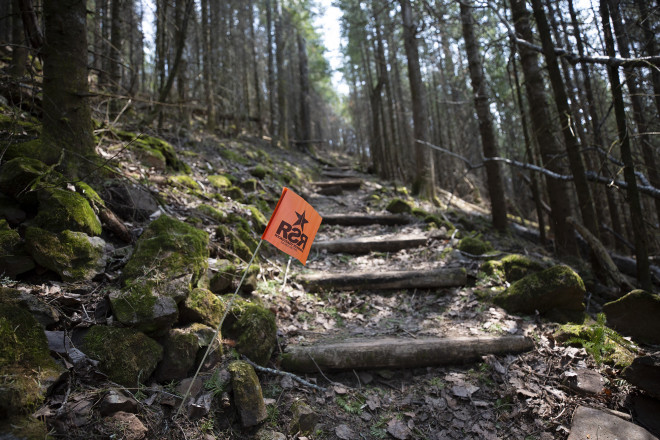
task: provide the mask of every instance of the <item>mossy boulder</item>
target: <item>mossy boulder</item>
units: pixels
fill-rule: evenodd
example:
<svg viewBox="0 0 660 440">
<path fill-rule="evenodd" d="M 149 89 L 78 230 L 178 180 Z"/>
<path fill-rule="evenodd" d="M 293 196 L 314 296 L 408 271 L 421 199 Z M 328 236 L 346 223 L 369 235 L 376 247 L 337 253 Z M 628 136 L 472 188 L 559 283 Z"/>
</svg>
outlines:
<svg viewBox="0 0 660 440">
<path fill-rule="evenodd" d="M 236 341 L 236 347 L 237 351 L 259 365 L 265 365 L 269 360 L 276 345 L 276 334 L 277 330 L 274 313 L 270 310 L 261 305 L 241 299 L 235 299 L 222 327 L 223 335 Z M 225 303 L 229 304 L 231 296 L 227 294 L 223 299 Z"/>
<path fill-rule="evenodd" d="M 247 272 L 245 278 L 241 287 L 241 293 L 245 294 L 249 294 L 256 290 L 258 283 L 258 277 L 262 268 L 256 264 L 252 264 L 247 268 Z"/>
<path fill-rule="evenodd" d="M 216 295 L 209 290 L 200 288 L 195 288 L 179 306 L 179 321 L 182 323 L 189 323 L 196 322 L 205 324 L 215 328 L 220 324 L 220 320 L 225 310 L 223 301 L 219 299 Z"/>
<path fill-rule="evenodd" d="M 252 366 L 245 362 L 241 361 L 235 361 L 228 365 L 228 370 L 231 375 L 234 400 L 239 416 L 244 427 L 250 427 L 258 425 L 268 417 L 259 380 Z"/>
<path fill-rule="evenodd" d="M 197 352 L 199 348 L 198 338 L 194 333 L 186 331 L 182 329 L 171 329 L 165 337 L 161 341 L 163 348 L 163 357 L 156 370 L 154 376 L 156 380 L 161 382 L 175 380 L 179 380 L 187 377 L 188 373 L 194 366 Z"/>
<path fill-rule="evenodd" d="M 235 201 L 236 201 L 240 202 L 244 200 L 245 196 L 244 192 L 239 187 L 233 186 L 223 191 L 223 194 Z"/>
<path fill-rule="evenodd" d="M 258 165 L 256 166 L 250 170 L 250 174 L 255 177 L 259 179 L 264 179 L 267 175 L 272 174 L 272 171 L 268 168 L 262 165 Z"/>
<path fill-rule="evenodd" d="M 219 331 L 217 337 L 213 339 L 216 329 L 200 323 L 193 323 L 181 328 L 184 333 L 191 334 L 196 337 L 198 349 L 195 360 L 195 368 L 199 366 L 209 345 L 214 344 L 205 361 L 205 365 L 212 365 L 221 360 L 223 353 L 223 347 L 221 343 L 222 339 L 222 335 Z"/>
<path fill-rule="evenodd" d="M 266 217 L 259 208 L 253 205 L 249 205 L 247 207 L 251 214 L 251 219 L 253 223 L 255 231 L 260 234 L 264 231 L 268 223 L 268 219 Z"/>
<path fill-rule="evenodd" d="M 94 212 L 89 203 L 84 197 L 77 193 L 72 191 L 61 189 L 49 189 L 39 191 L 39 212 L 35 219 L 36 226 L 56 233 L 65 230 L 83 232 L 88 235 L 93 236 L 97 236 L 101 234 L 102 228 L 100 221 Z"/>
<path fill-rule="evenodd" d="M 243 190 L 249 192 L 253 192 L 257 190 L 257 180 L 255 179 L 247 179 L 242 181 L 237 185 Z"/>
<path fill-rule="evenodd" d="M 35 183 L 37 183 L 48 170 L 48 166 L 39 160 L 25 157 L 18 157 L 4 163 L 0 167 L 0 192 L 14 198 L 29 191 Z"/>
<path fill-rule="evenodd" d="M 219 264 L 217 264 L 216 269 L 217 270 L 212 276 L 209 285 L 210 290 L 215 294 L 219 295 L 231 292 L 233 289 L 233 283 L 237 276 L 237 267 L 228 260 L 221 260 Z"/>
<path fill-rule="evenodd" d="M 53 385 L 59 378 L 64 370 L 50 357 L 46 335 L 43 328 L 28 311 L 14 304 L 0 302 L 0 420 L 13 415 L 32 413 L 41 404 L 49 387 Z"/>
<path fill-rule="evenodd" d="M 116 319 L 124 325 L 132 327 L 151 335 L 160 335 L 166 332 L 178 319 L 177 296 L 168 290 L 185 292 L 189 285 L 183 285 L 177 288 L 149 279 L 138 279 L 130 282 L 122 289 L 110 293 L 109 298 L 111 308 Z"/>
<path fill-rule="evenodd" d="M 151 222 L 137 242 L 133 254 L 124 268 L 123 277 L 125 283 L 138 278 L 159 278 L 174 279 L 189 276 L 191 284 L 190 288 L 197 285 L 207 269 L 208 263 L 208 246 L 209 238 L 206 232 L 166 215 L 162 215 L 157 219 Z"/>
<path fill-rule="evenodd" d="M 313 411 L 309 405 L 303 400 L 297 400 L 291 405 L 290 410 L 292 417 L 289 427 L 289 433 L 294 434 L 299 433 L 303 435 L 307 435 L 313 433 L 319 418 L 319 415 Z"/>
<path fill-rule="evenodd" d="M 142 149 L 152 154 L 160 153 L 165 158 L 166 164 L 172 170 L 189 174 L 190 172 L 190 167 L 179 159 L 175 150 L 171 144 L 161 139 L 141 133 L 139 134 L 118 130 L 114 132 L 121 140 L 128 141 L 133 149 Z"/>
<path fill-rule="evenodd" d="M 559 317 L 564 314 L 567 319 L 583 315 L 585 308 L 583 304 L 585 289 L 582 279 L 570 267 L 563 265 L 558 265 L 540 272 L 531 274 L 515 282 L 504 291 L 496 295 L 493 299 L 494 303 L 513 313 L 533 314 L 537 309 L 541 314 Z"/>
<path fill-rule="evenodd" d="M 3 219 L 7 221 L 9 225 L 13 226 L 17 226 L 21 223 L 26 219 L 26 213 L 15 200 L 4 195 L 0 193 L 0 219 Z"/>
<path fill-rule="evenodd" d="M 193 190 L 200 190 L 201 188 L 199 184 L 195 180 L 189 176 L 185 175 L 178 175 L 169 177 L 169 182 L 181 187 Z"/>
<path fill-rule="evenodd" d="M 510 283 L 517 281 L 532 273 L 542 271 L 545 267 L 543 264 L 526 256 L 518 254 L 514 254 L 506 256 L 499 260 L 490 260 L 483 263 L 479 271 L 490 277 L 495 277 Z"/>
<path fill-rule="evenodd" d="M 237 256 L 244 261 L 249 261 L 252 256 L 252 252 L 249 246 L 235 233 L 231 229 L 225 225 L 219 225 L 216 229 L 216 237 L 223 247 L 231 252 L 227 257 L 232 257 L 232 254 Z"/>
<path fill-rule="evenodd" d="M 134 329 L 103 326 L 98 325 L 91 328 L 83 338 L 82 350 L 90 357 L 99 361 L 99 367 L 111 380 L 127 387 L 134 387 L 141 383 L 145 383 L 155 370 L 163 355 L 163 349 L 158 343 L 141 332 Z"/>
<path fill-rule="evenodd" d="M 0 304 L 12 304 L 30 312 L 35 319 L 45 328 L 55 324 L 59 321 L 60 315 L 58 311 L 40 299 L 39 296 L 22 290 L 5 287 L 0 287 Z"/>
<path fill-rule="evenodd" d="M 197 211 L 204 216 L 208 217 L 213 220 L 219 223 L 224 223 L 227 219 L 227 214 L 210 205 L 205 204 L 201 204 L 197 207 Z"/>
<path fill-rule="evenodd" d="M 654 345 L 660 344 L 660 295 L 650 293 L 643 290 L 633 290 L 618 300 L 608 303 L 603 306 L 603 311 L 607 318 L 608 325 L 623 334 L 631 337 L 635 340 L 642 343 Z"/>
<path fill-rule="evenodd" d="M 458 245 L 459 250 L 468 254 L 475 255 L 482 255 L 494 250 L 490 242 L 482 240 L 480 236 L 469 236 L 461 239 Z"/>
<path fill-rule="evenodd" d="M 11 277 L 27 272 L 35 267 L 35 264 L 31 257 L 24 251 L 23 242 L 17 231 L 10 228 L 6 220 L 0 218 L 0 274 Z"/>
<path fill-rule="evenodd" d="M 36 227 L 30 227 L 26 229 L 25 240 L 25 247 L 27 251 L 38 264 L 57 273 L 65 281 L 75 281 L 90 280 L 105 270 L 107 257 L 105 251 L 105 242 L 99 237 L 91 237 L 82 232 L 75 232 L 67 230 L 63 231 L 58 234 Z"/>
<path fill-rule="evenodd" d="M 211 185 L 217 189 L 226 189 L 232 187 L 232 182 L 229 176 L 223 174 L 221 175 L 209 175 L 207 178 Z"/>
<path fill-rule="evenodd" d="M 386 207 L 387 211 L 394 214 L 408 214 L 412 213 L 413 205 L 409 202 L 403 200 L 399 198 L 395 198 L 390 201 Z"/>
<path fill-rule="evenodd" d="M 145 145 L 141 145 L 132 148 L 132 149 L 140 163 L 146 167 L 153 168 L 158 171 L 165 171 L 167 166 L 167 161 L 165 155 L 159 150 Z"/>
</svg>

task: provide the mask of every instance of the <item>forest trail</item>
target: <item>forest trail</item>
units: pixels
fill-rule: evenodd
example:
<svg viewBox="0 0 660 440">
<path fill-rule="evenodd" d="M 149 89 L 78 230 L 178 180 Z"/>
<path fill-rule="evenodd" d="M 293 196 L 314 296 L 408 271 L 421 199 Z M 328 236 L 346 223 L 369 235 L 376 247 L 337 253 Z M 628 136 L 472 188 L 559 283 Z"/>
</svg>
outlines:
<svg viewBox="0 0 660 440">
<path fill-rule="evenodd" d="M 387 191 L 375 177 L 333 168 L 324 170 L 316 191 L 303 194 L 321 215 L 332 219 L 320 228 L 306 267 L 296 271 L 286 296 L 270 297 L 271 309 L 277 309 L 283 369 L 307 374 L 327 390 L 314 400 L 319 419 L 318 428 L 330 438 L 349 439 L 395 438 L 400 439 L 543 439 L 566 438 L 571 431 L 571 418 L 577 407 L 607 408 L 620 404 L 624 391 L 614 385 L 615 377 L 605 377 L 584 350 L 556 345 L 552 333 L 557 327 L 534 317 L 515 316 L 478 298 L 474 284 L 481 261 L 456 250 L 456 235 L 443 228 L 428 230 L 426 223 L 411 215 L 383 212 L 370 203 Z M 399 274 L 399 284 L 384 283 L 387 274 Z M 420 273 L 435 273 L 434 284 L 420 278 Z M 585 420 L 593 423 L 595 415 L 615 417 L 608 413 L 591 412 Z M 351 183 L 342 188 L 340 178 Z M 573 385 L 567 378 L 580 377 Z M 349 244 L 362 243 L 357 249 Z M 382 248 L 394 244 L 390 251 Z"/>
</svg>

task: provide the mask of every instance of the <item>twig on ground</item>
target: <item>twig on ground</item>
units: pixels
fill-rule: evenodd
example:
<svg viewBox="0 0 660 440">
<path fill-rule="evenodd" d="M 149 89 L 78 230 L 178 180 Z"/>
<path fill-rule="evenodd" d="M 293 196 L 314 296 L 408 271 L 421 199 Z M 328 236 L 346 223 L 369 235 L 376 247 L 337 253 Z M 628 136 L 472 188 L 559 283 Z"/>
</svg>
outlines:
<svg viewBox="0 0 660 440">
<path fill-rule="evenodd" d="M 304 385 L 312 388 L 316 390 L 324 392 L 327 389 L 311 383 L 292 373 L 260 366 L 250 360 L 246 356 L 241 356 L 242 360 L 243 360 L 249 364 L 258 371 L 264 372 L 277 375 L 283 376 L 287 376 L 300 383 Z"/>
</svg>

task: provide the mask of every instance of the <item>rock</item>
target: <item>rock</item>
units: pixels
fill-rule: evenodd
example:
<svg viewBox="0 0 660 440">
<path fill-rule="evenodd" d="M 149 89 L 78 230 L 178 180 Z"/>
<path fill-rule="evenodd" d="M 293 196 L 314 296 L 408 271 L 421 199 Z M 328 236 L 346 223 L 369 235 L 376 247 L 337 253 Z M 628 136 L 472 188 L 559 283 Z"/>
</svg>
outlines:
<svg viewBox="0 0 660 440">
<path fill-rule="evenodd" d="M 256 374 L 252 366 L 245 362 L 241 361 L 234 361 L 229 365 L 228 370 L 231 373 L 234 401 L 242 423 L 244 427 L 249 427 L 256 426 L 267 418 L 267 413 L 260 384 Z"/>
<path fill-rule="evenodd" d="M 606 412 L 591 408 L 579 406 L 575 411 L 571 428 L 568 440 L 581 440 L 588 439 L 611 440 L 658 440 L 643 428 Z"/>
<path fill-rule="evenodd" d="M 18 157 L 3 163 L 0 167 L 0 192 L 16 199 L 30 190 L 33 183 L 35 183 L 48 169 L 47 165 L 36 159 L 22 157 Z"/>
<path fill-rule="evenodd" d="M 216 267 L 217 272 L 212 275 L 209 285 L 210 290 L 215 294 L 220 295 L 233 292 L 233 284 L 236 277 L 236 266 L 227 260 L 220 260 Z"/>
<path fill-rule="evenodd" d="M 228 338 L 236 340 L 236 347 L 237 351 L 259 365 L 266 365 L 276 345 L 277 330 L 274 312 L 260 305 L 241 299 L 236 298 L 222 326 L 223 335 Z M 231 296 L 227 295 L 222 299 L 228 304 Z"/>
<path fill-rule="evenodd" d="M 493 248 L 490 242 L 482 240 L 480 235 L 475 237 L 470 236 L 462 238 L 459 242 L 458 246 L 458 250 L 466 253 L 472 255 L 480 255 L 485 254 L 488 252 L 493 251 Z"/>
<path fill-rule="evenodd" d="M 647 355 L 635 358 L 630 366 L 624 369 L 623 375 L 627 381 L 644 391 L 649 395 L 660 400 L 660 352 Z"/>
<path fill-rule="evenodd" d="M 639 342 L 654 345 L 660 344 L 660 304 L 660 296 L 641 290 L 633 290 L 618 300 L 608 303 L 603 306 L 603 311 L 606 315 L 608 325 L 623 334 L 631 337 Z"/>
<path fill-rule="evenodd" d="M 110 390 L 103 398 L 99 406 L 99 413 L 103 416 L 108 416 L 118 412 L 133 413 L 137 413 L 138 409 L 138 402 L 133 397 L 129 397 L 115 390 Z"/>
<path fill-rule="evenodd" d="M 187 412 L 189 420 L 195 420 L 205 416 L 210 412 L 211 406 L 213 399 L 213 393 L 205 393 L 200 396 L 196 399 L 192 399 L 187 405 Z"/>
<path fill-rule="evenodd" d="M 386 208 L 387 211 L 394 214 L 410 214 L 413 208 L 411 203 L 398 198 L 393 198 L 388 204 Z"/>
<path fill-rule="evenodd" d="M 250 174 L 255 177 L 259 179 L 264 179 L 268 174 L 272 174 L 272 171 L 266 167 L 262 165 L 258 165 L 256 166 L 250 170 Z"/>
<path fill-rule="evenodd" d="M 387 432 L 393 437 L 398 440 L 406 440 L 412 436 L 412 432 L 405 423 L 404 421 L 394 417 L 388 423 L 387 428 Z"/>
<path fill-rule="evenodd" d="M 140 440 L 145 438 L 148 432 L 148 430 L 136 415 L 119 411 L 112 416 L 104 419 L 104 423 L 109 429 L 115 433 L 112 437 L 122 438 L 124 440 Z"/>
<path fill-rule="evenodd" d="M 198 367 L 209 345 L 213 342 L 213 347 L 209 353 L 205 361 L 205 368 L 210 367 L 218 362 L 222 358 L 223 352 L 223 347 L 221 343 L 222 337 L 220 331 L 214 341 L 213 339 L 216 329 L 210 327 L 200 323 L 194 323 L 180 329 L 184 332 L 195 335 L 199 349 L 198 349 L 195 361 L 195 367 Z"/>
<path fill-rule="evenodd" d="M 593 370 L 580 368 L 570 371 L 564 372 L 562 376 L 564 382 L 572 389 L 580 393 L 594 395 L 601 394 L 605 391 L 603 377 L 597 372 Z"/>
<path fill-rule="evenodd" d="M 286 440 L 287 436 L 279 432 L 264 428 L 258 431 L 255 437 L 258 440 Z"/>
<path fill-rule="evenodd" d="M 59 312 L 55 309 L 44 302 L 34 295 L 21 290 L 4 287 L 0 287 L 0 303 L 9 304 L 14 304 L 28 310 L 41 325 L 46 328 L 58 322 L 60 318 Z"/>
<path fill-rule="evenodd" d="M 563 265 L 558 265 L 543 271 L 529 275 L 513 283 L 510 287 L 493 298 L 494 303 L 513 313 L 519 313 L 532 314 L 537 310 L 542 314 L 559 311 L 572 315 L 582 315 L 585 309 L 583 302 L 585 288 L 582 279 L 570 267 Z"/>
<path fill-rule="evenodd" d="M 164 349 L 162 361 L 159 364 L 154 376 L 156 380 L 161 382 L 184 379 L 194 366 L 196 355 L 199 348 L 198 341 L 196 335 L 192 333 L 188 333 L 181 329 L 171 329 L 161 343 Z"/>
<path fill-rule="evenodd" d="M 339 424 L 335 429 L 335 433 L 337 437 L 343 440 L 353 440 L 357 438 L 358 438 L 354 431 L 348 426 L 344 424 Z"/>
<path fill-rule="evenodd" d="M 24 249 L 23 242 L 19 234 L 16 230 L 11 229 L 5 219 L 0 219 L 0 274 L 11 277 L 27 272 L 35 267 L 35 263 Z"/>
<path fill-rule="evenodd" d="M 147 381 L 154 371 L 158 363 L 163 358 L 163 349 L 157 342 L 135 329 L 110 327 L 97 325 L 91 328 L 83 338 L 82 351 L 92 358 L 100 361 L 99 366 L 100 370 L 107 375 L 111 380 L 127 387 L 134 387 Z"/>
<path fill-rule="evenodd" d="M 19 204 L 13 200 L 0 193 L 0 219 L 4 219 L 12 226 L 17 226 L 24 221 L 26 217 L 26 213 L 21 209 Z"/>
<path fill-rule="evenodd" d="M 635 421 L 659 438 L 660 438 L 660 417 L 657 416 L 660 414 L 660 400 L 654 399 L 644 395 L 634 395 L 632 398 L 632 406 L 635 417 Z"/>
<path fill-rule="evenodd" d="M 244 200 L 245 196 L 244 192 L 240 188 L 235 186 L 231 186 L 223 191 L 223 194 L 230 198 L 231 199 L 238 202 L 242 202 Z"/>
<path fill-rule="evenodd" d="M 97 236 L 101 234 L 102 228 L 100 221 L 93 210 L 86 198 L 76 192 L 63 189 L 55 189 L 39 190 L 39 210 L 37 215 L 34 220 L 36 226 L 49 231 L 57 233 L 67 230 L 81 232 L 91 236 Z"/>
<path fill-rule="evenodd" d="M 158 336 L 164 334 L 178 319 L 178 310 L 176 300 L 171 296 L 161 293 L 160 289 L 167 288 L 167 283 L 161 284 L 153 280 L 139 280 L 128 284 L 123 289 L 112 291 L 109 296 L 110 304 L 115 318 L 124 325 L 133 327 L 145 333 Z"/>
<path fill-rule="evenodd" d="M 192 274 L 189 288 L 183 297 L 187 296 L 193 286 L 197 286 L 197 284 L 205 273 L 208 265 L 208 246 L 209 238 L 207 233 L 192 226 L 168 216 L 162 215 L 157 219 L 151 222 L 137 242 L 133 253 L 126 265 L 123 272 L 123 278 L 125 284 L 139 278 L 146 278 L 175 279 Z"/>
<path fill-rule="evenodd" d="M 231 187 L 232 183 L 228 175 L 209 175 L 207 178 L 213 187 L 217 189 L 223 189 Z"/>
<path fill-rule="evenodd" d="M 99 237 L 90 237 L 84 233 L 65 230 L 57 234 L 35 227 L 29 227 L 25 233 L 26 249 L 38 264 L 59 274 L 64 281 L 79 281 L 90 280 L 105 270 L 107 258 L 105 251 L 106 243 Z"/>
<path fill-rule="evenodd" d="M 225 309 L 224 304 L 220 299 L 209 290 L 205 289 L 195 288 L 179 306 L 179 321 L 182 323 L 190 323 L 195 322 L 202 323 L 215 328 L 219 325 Z"/>
<path fill-rule="evenodd" d="M 254 179 L 247 179 L 238 183 L 238 187 L 245 191 L 249 192 L 253 192 L 257 190 L 257 181 Z"/>
<path fill-rule="evenodd" d="M 512 254 L 504 257 L 499 260 L 489 260 L 483 263 L 479 270 L 489 276 L 497 276 L 500 280 L 505 280 L 510 283 L 517 281 L 532 273 L 541 272 L 544 268 L 543 264 L 526 256 L 517 254 Z"/>
<path fill-rule="evenodd" d="M 49 388 L 59 380 L 65 370 L 50 357 L 47 339 L 41 326 L 29 312 L 14 304 L 0 303 L 0 420 L 11 416 L 30 413 L 42 402 Z"/>
<path fill-rule="evenodd" d="M 177 385 L 176 389 L 176 393 L 184 397 L 190 386 L 188 397 L 192 399 L 196 399 L 202 390 L 204 386 L 201 378 L 198 377 L 194 379 L 190 377 L 184 379 Z"/>
<path fill-rule="evenodd" d="M 106 187 L 103 192 L 103 198 L 108 207 L 125 221 L 145 221 L 149 219 L 152 213 L 159 209 L 159 205 L 155 197 L 146 188 L 136 185 L 127 183 L 123 183 Z"/>
<path fill-rule="evenodd" d="M 222 244 L 224 248 L 228 249 L 236 256 L 245 261 L 249 261 L 252 256 L 252 252 L 250 248 L 238 234 L 233 232 L 230 228 L 225 225 L 219 225 L 216 229 L 216 238 L 218 242 Z M 232 254 L 227 253 L 226 258 L 234 258 Z"/>
<path fill-rule="evenodd" d="M 318 416 L 303 400 L 299 400 L 292 403 L 290 410 L 292 414 L 292 418 L 290 423 L 289 432 L 293 435 L 307 435 L 313 433 L 317 422 L 318 422 Z"/>
</svg>

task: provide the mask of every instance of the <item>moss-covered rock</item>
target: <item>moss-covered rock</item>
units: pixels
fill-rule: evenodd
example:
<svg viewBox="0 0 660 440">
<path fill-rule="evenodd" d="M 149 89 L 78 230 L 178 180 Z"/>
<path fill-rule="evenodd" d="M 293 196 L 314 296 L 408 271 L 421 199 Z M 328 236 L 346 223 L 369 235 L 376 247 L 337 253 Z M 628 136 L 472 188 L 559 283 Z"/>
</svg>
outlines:
<svg viewBox="0 0 660 440">
<path fill-rule="evenodd" d="M 262 234 L 268 224 L 268 220 L 264 214 L 260 210 L 260 209 L 253 205 L 248 205 L 248 209 L 252 215 L 252 220 L 254 224 L 254 229 L 258 234 Z"/>
<path fill-rule="evenodd" d="M 6 162 L 0 166 L 0 192 L 16 199 L 21 194 L 31 190 L 31 189 L 42 177 L 45 172 L 48 171 L 48 166 L 39 160 L 23 157 L 18 157 Z"/>
<path fill-rule="evenodd" d="M 403 200 L 399 198 L 394 198 L 387 204 L 386 209 L 389 212 L 395 214 L 408 214 L 412 213 L 413 205 L 409 202 Z"/>
<path fill-rule="evenodd" d="M 469 236 L 461 239 L 458 245 L 458 249 L 463 252 L 473 255 L 482 255 L 494 250 L 490 242 L 482 240 L 480 236 Z"/>
<path fill-rule="evenodd" d="M 100 221 L 94 212 L 89 203 L 84 197 L 77 193 L 72 191 L 61 189 L 49 189 L 39 191 L 39 212 L 35 219 L 35 224 L 43 229 L 53 232 L 60 232 L 66 230 L 82 232 L 88 235 L 97 236 L 101 234 L 102 228 Z"/>
<path fill-rule="evenodd" d="M 226 189 L 232 187 L 232 182 L 229 175 L 222 174 L 220 175 L 210 175 L 207 177 L 211 185 L 217 189 Z"/>
<path fill-rule="evenodd" d="M 190 276 L 191 288 L 196 286 L 206 271 L 208 264 L 208 244 L 209 238 L 207 233 L 192 226 L 168 216 L 162 215 L 151 223 L 136 243 L 134 252 L 124 269 L 123 275 L 125 283 L 135 279 L 147 277 L 151 278 L 170 279 L 180 278 L 186 275 Z"/>
<path fill-rule="evenodd" d="M 14 304 L 0 302 L 0 419 L 14 415 L 31 413 L 43 400 L 48 388 L 54 384 L 64 370 L 49 355 L 48 344 L 43 328 L 28 311 Z"/>
<path fill-rule="evenodd" d="M 59 274 L 64 281 L 74 281 L 89 280 L 105 270 L 106 262 L 105 243 L 100 237 L 90 237 L 84 233 L 65 230 L 58 234 L 36 227 L 30 227 L 26 230 L 25 239 L 25 246 L 27 251 L 38 264 Z"/>
<path fill-rule="evenodd" d="M 30 312 L 35 319 L 46 329 L 59 321 L 60 315 L 58 311 L 40 299 L 39 296 L 22 290 L 5 287 L 0 287 L 0 304 L 12 304 Z"/>
<path fill-rule="evenodd" d="M 511 283 L 519 280 L 532 273 L 539 272 L 545 268 L 543 264 L 526 256 L 518 254 L 512 254 L 506 256 L 499 260 L 490 260 L 483 263 L 480 269 L 485 275 L 496 277 L 503 281 Z"/>
<path fill-rule="evenodd" d="M 238 185 L 238 187 L 247 192 L 255 192 L 257 189 L 257 180 L 255 179 L 248 179 L 241 181 Z"/>
<path fill-rule="evenodd" d="M 158 171 L 165 171 L 167 166 L 167 161 L 165 156 L 160 150 L 144 145 L 140 145 L 132 148 L 132 149 L 140 163 L 146 167 L 153 168 Z"/>
<path fill-rule="evenodd" d="M 231 254 L 227 255 L 231 258 L 232 254 L 237 256 L 241 259 L 248 262 L 252 256 L 252 252 L 242 239 L 228 227 L 225 225 L 219 225 L 216 229 L 216 237 L 223 247 L 230 250 Z"/>
<path fill-rule="evenodd" d="M 244 200 L 245 196 L 244 191 L 239 188 L 235 186 L 233 186 L 223 191 L 223 194 L 235 201 L 236 201 L 240 202 Z"/>
<path fill-rule="evenodd" d="M 16 201 L 0 193 L 0 218 L 5 220 L 12 226 L 17 226 L 21 223 L 26 219 L 26 213 L 20 206 Z"/>
<path fill-rule="evenodd" d="M 38 160 L 46 164 L 51 165 L 56 164 L 59 158 L 61 150 L 56 148 L 48 148 L 48 145 L 44 143 L 43 138 L 36 138 L 23 142 L 12 142 L 8 144 L 4 155 L 4 159 L 11 160 L 18 158 L 28 158 Z"/>
<path fill-rule="evenodd" d="M 653 294 L 642 290 L 633 290 L 618 300 L 608 303 L 603 306 L 603 311 L 607 318 L 608 325 L 625 335 L 630 336 L 638 342 L 655 345 L 660 344 L 660 295 Z"/>
<path fill-rule="evenodd" d="M 217 296 L 207 289 L 195 288 L 179 306 L 179 321 L 182 323 L 189 323 L 196 322 L 205 324 L 215 328 L 220 324 L 220 320 L 225 311 L 224 304 Z"/>
<path fill-rule="evenodd" d="M 124 141 L 128 141 L 133 149 L 142 149 L 152 154 L 160 153 L 165 159 L 167 166 L 173 170 L 179 172 L 190 173 L 190 167 L 179 159 L 173 146 L 169 143 L 161 139 L 141 133 L 139 134 L 118 130 L 115 132 L 118 137 Z"/>
<path fill-rule="evenodd" d="M 189 176 L 185 175 L 178 175 L 169 177 L 169 182 L 184 188 L 195 190 L 200 190 L 201 188 L 199 184 L 195 180 Z"/>
<path fill-rule="evenodd" d="M 277 330 L 274 312 L 260 305 L 241 299 L 235 299 L 222 327 L 223 335 L 237 342 L 236 347 L 237 351 L 259 365 L 266 365 L 276 345 L 276 334 Z M 223 299 L 227 305 L 231 297 L 227 295 Z"/>
<path fill-rule="evenodd" d="M 313 433 L 319 417 L 304 400 L 296 400 L 291 406 L 290 410 L 292 417 L 289 427 L 289 432 L 294 435 L 298 433 L 301 435 L 307 435 Z"/>
<path fill-rule="evenodd" d="M 268 168 L 262 165 L 258 165 L 256 166 L 250 170 L 250 174 L 259 179 L 264 179 L 267 175 L 272 174 L 272 171 Z"/>
<path fill-rule="evenodd" d="M 23 243 L 17 231 L 10 228 L 6 220 L 0 218 L 0 274 L 11 277 L 27 272 L 35 267 L 34 260 L 27 254 L 23 248 Z"/>
<path fill-rule="evenodd" d="M 219 223 L 224 223 L 227 219 L 227 214 L 210 205 L 205 204 L 201 204 L 197 207 L 197 211 L 203 215 L 210 218 Z"/>
<path fill-rule="evenodd" d="M 542 314 L 557 313 L 564 314 L 568 320 L 578 316 L 582 316 L 585 309 L 583 302 L 585 292 L 585 288 L 581 278 L 570 267 L 563 265 L 558 265 L 540 272 L 531 274 L 515 282 L 507 289 L 494 297 L 493 301 L 511 313 L 519 313 L 532 314 L 537 310 Z"/>
<path fill-rule="evenodd" d="M 216 267 L 216 271 L 211 278 L 209 285 L 210 290 L 215 294 L 219 295 L 229 293 L 233 290 L 232 287 L 237 275 L 237 267 L 228 260 L 221 260 Z"/>
<path fill-rule="evenodd" d="M 241 287 L 241 293 L 248 295 L 257 289 L 258 281 L 258 277 L 260 273 L 261 267 L 257 264 L 251 264 L 247 269 L 247 273 L 245 274 L 245 278 Z"/>
<path fill-rule="evenodd" d="M 183 327 L 180 329 L 185 333 L 194 335 L 197 339 L 198 350 L 195 361 L 195 367 L 199 366 L 209 345 L 214 344 L 205 361 L 205 365 L 212 365 L 220 361 L 223 355 L 222 336 L 220 331 L 214 341 L 213 336 L 214 338 L 216 328 L 212 328 L 200 323 L 193 323 Z"/>
<path fill-rule="evenodd" d="M 171 329 L 162 341 L 163 350 L 163 358 L 156 370 L 154 376 L 156 380 L 161 382 L 175 380 L 179 380 L 187 377 L 189 371 L 193 368 L 199 346 L 198 339 L 195 333 L 176 328 L 177 329 Z"/>
<path fill-rule="evenodd" d="M 141 332 L 134 329 L 102 326 L 97 325 L 91 328 L 83 338 L 82 350 L 89 356 L 100 361 L 99 367 L 111 380 L 127 387 L 134 387 L 141 383 L 145 383 L 152 374 L 163 355 L 163 349 L 158 343 Z"/>
<path fill-rule="evenodd" d="M 109 296 L 110 304 L 115 318 L 121 323 L 127 326 L 133 327 L 145 333 L 152 335 L 160 335 L 166 332 L 178 319 L 178 312 L 177 303 L 174 296 L 158 291 L 164 287 L 155 280 L 145 279 L 130 281 L 123 289 L 111 292 Z"/>
<path fill-rule="evenodd" d="M 268 416 L 264 402 L 261 386 L 257 376 L 252 366 L 245 362 L 241 361 L 234 361 L 228 367 L 232 380 L 232 386 L 234 398 L 234 402 L 244 427 L 250 427 L 255 426 L 265 420 Z"/>
</svg>

